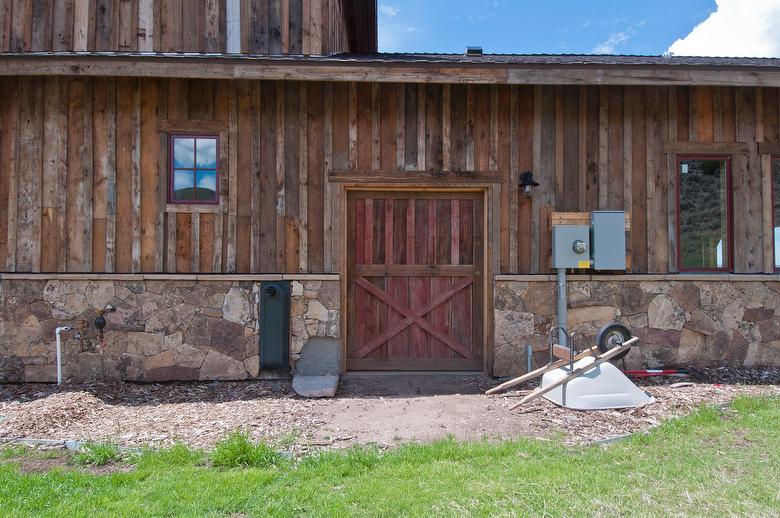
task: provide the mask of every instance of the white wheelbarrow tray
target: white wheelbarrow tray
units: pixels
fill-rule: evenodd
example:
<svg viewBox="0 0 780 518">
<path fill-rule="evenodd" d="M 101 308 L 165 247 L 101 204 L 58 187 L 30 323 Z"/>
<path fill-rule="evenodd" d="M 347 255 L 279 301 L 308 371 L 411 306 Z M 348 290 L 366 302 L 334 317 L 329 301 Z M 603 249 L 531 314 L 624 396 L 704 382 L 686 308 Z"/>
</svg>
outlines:
<svg viewBox="0 0 780 518">
<path fill-rule="evenodd" d="M 582 410 L 610 409 L 642 406 L 653 403 L 655 400 L 638 387 L 616 367 L 609 362 L 605 362 L 543 395 L 547 399 L 558 405 L 568 408 Z M 567 376 L 572 371 L 568 365 L 543 374 L 540 387 L 546 387 Z M 585 367 L 595 361 L 595 357 L 589 356 L 574 362 L 574 369 Z"/>
</svg>

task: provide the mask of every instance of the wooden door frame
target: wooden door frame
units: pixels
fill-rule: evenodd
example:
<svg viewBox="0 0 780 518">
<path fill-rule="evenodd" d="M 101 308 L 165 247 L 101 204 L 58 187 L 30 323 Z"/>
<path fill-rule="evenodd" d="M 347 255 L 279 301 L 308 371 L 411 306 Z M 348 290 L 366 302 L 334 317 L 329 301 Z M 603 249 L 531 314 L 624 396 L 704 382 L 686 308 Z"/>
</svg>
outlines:
<svg viewBox="0 0 780 518">
<path fill-rule="evenodd" d="M 347 259 L 348 213 L 348 196 L 350 192 L 363 191 L 417 192 L 464 193 L 481 193 L 483 204 L 483 250 L 484 264 L 480 279 L 483 284 L 482 316 L 483 320 L 483 365 L 482 372 L 492 374 L 494 340 L 493 331 L 494 324 L 493 297 L 493 273 L 499 270 L 498 261 L 500 257 L 500 209 L 499 205 L 501 184 L 497 182 L 473 183 L 455 183 L 443 185 L 439 183 L 386 183 L 357 181 L 352 183 L 342 182 L 331 185 L 336 190 L 334 198 L 337 204 L 339 224 L 339 258 L 338 265 L 340 296 L 340 316 L 341 368 L 342 373 L 346 372 L 348 333 L 347 319 L 343 317 L 349 312 Z"/>
</svg>

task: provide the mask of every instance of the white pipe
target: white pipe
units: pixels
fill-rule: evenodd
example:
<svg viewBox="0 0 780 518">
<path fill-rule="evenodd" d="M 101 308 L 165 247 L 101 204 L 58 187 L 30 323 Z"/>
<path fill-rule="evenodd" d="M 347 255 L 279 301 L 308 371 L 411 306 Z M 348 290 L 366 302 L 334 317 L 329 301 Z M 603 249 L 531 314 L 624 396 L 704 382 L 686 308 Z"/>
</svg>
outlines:
<svg viewBox="0 0 780 518">
<path fill-rule="evenodd" d="M 57 379 L 57 384 L 61 385 L 62 381 L 61 358 L 61 339 L 60 335 L 62 331 L 67 331 L 73 328 L 70 326 L 64 326 L 55 328 L 56 344 L 56 357 Z"/>
</svg>

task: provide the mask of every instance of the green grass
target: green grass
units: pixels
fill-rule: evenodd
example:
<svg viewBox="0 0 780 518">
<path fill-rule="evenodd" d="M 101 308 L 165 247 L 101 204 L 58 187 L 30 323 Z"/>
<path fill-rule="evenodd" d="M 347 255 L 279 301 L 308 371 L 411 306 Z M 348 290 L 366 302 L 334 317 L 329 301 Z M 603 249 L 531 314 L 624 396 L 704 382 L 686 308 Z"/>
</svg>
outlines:
<svg viewBox="0 0 780 518">
<path fill-rule="evenodd" d="M 670 515 L 719 516 L 729 515 L 770 516 L 780 515 L 780 491 L 776 475 L 780 470 L 780 398 L 739 399 L 725 411 L 705 407 L 689 417 L 669 422 L 651 431 L 608 446 L 567 447 L 555 441 L 525 440 L 492 444 L 486 442 L 464 443 L 448 440 L 428 445 L 407 445 L 384 452 L 369 447 L 310 455 L 297 462 L 266 463 L 262 468 L 216 468 L 209 465 L 206 454 L 180 446 L 157 452 L 147 451 L 133 460 L 134 470 L 98 476 L 82 470 L 57 470 L 42 474 L 21 474 L 16 464 L 0 461 L 0 508 L 6 516 L 227 516 L 244 514 L 254 516 L 389 516 L 616 515 L 645 516 Z M 223 443 L 227 458 L 239 459 L 238 453 L 258 446 L 232 437 Z M 211 462 L 215 462 L 218 449 L 212 453 Z"/>
<path fill-rule="evenodd" d="M 74 455 L 73 459 L 76 464 L 87 466 L 93 466 L 97 467 L 119 462 L 122 458 L 120 451 L 115 445 L 103 443 L 86 443 L 78 453 Z"/>
<path fill-rule="evenodd" d="M 217 444 L 211 456 L 212 465 L 219 468 L 236 468 L 243 467 L 266 468 L 278 467 L 285 463 L 284 457 L 278 452 L 264 443 L 253 443 L 248 433 L 236 431 Z"/>
</svg>

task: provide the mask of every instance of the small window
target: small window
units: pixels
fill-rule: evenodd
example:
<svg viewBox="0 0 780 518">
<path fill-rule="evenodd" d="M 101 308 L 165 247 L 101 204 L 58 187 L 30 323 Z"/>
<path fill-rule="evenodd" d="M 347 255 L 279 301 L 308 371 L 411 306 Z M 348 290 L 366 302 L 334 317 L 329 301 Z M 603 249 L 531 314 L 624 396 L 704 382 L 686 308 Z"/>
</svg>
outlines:
<svg viewBox="0 0 780 518">
<path fill-rule="evenodd" d="M 732 264 L 730 198 L 730 160 L 726 157 L 684 157 L 677 160 L 678 196 L 678 266 L 680 271 L 728 271 Z"/>
<path fill-rule="evenodd" d="M 780 269 L 780 157 L 773 157 L 771 161 L 772 169 L 773 193 L 773 224 L 774 246 L 774 263 L 775 269 Z"/>
<path fill-rule="evenodd" d="M 219 200 L 218 141 L 218 137 L 214 136 L 188 135 L 179 135 L 173 134 L 170 139 L 170 184 L 169 201 L 173 203 L 194 204 L 218 204 Z"/>
</svg>

